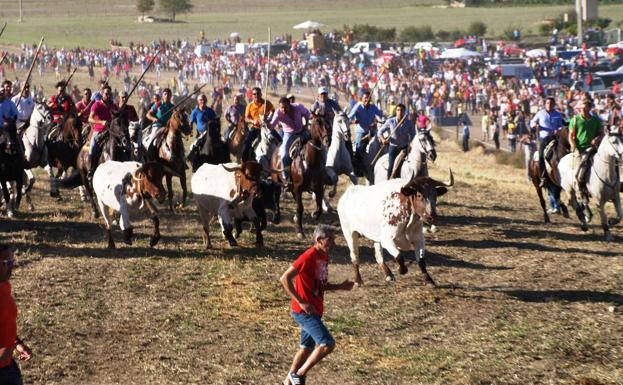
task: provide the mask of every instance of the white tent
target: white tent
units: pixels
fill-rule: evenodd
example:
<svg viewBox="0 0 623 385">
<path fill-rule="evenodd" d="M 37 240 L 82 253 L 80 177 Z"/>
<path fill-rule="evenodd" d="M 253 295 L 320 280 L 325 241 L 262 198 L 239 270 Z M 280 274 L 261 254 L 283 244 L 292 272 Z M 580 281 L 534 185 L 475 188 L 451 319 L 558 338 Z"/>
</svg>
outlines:
<svg viewBox="0 0 623 385">
<path fill-rule="evenodd" d="M 463 48 L 451 48 L 453 49 L 448 49 L 442 53 L 440 57 L 443 59 L 456 59 L 474 57 L 479 57 L 483 54 Z"/>
<path fill-rule="evenodd" d="M 543 49 L 533 49 L 528 51 L 524 54 L 528 57 L 531 58 L 545 57 L 547 54 L 545 50 Z"/>
<path fill-rule="evenodd" d="M 230 38 L 233 38 L 240 37 L 240 34 L 237 32 L 233 32 L 229 34 Z"/>
<path fill-rule="evenodd" d="M 315 29 L 320 28 L 324 26 L 324 24 L 317 22 L 308 20 L 304 22 L 293 26 L 293 29 Z"/>
</svg>

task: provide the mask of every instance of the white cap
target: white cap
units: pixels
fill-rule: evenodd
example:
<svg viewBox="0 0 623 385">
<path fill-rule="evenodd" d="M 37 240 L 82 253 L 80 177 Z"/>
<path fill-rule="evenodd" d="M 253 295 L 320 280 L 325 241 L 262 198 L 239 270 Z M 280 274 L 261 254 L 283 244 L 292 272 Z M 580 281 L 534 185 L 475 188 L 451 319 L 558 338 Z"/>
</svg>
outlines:
<svg viewBox="0 0 623 385">
<path fill-rule="evenodd" d="M 318 95 L 325 93 L 328 94 L 328 91 L 326 87 L 319 87 L 318 90 Z"/>
</svg>

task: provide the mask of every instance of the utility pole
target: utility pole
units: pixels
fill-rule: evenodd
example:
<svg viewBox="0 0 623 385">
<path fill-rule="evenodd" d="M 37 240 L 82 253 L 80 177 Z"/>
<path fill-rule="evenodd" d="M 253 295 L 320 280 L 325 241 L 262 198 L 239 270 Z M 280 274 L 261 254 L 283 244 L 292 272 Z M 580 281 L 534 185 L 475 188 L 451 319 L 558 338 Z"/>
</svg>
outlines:
<svg viewBox="0 0 623 385">
<path fill-rule="evenodd" d="M 576 7 L 577 29 L 577 35 L 578 45 L 581 46 L 583 42 L 583 16 L 582 1 L 584 0 L 576 0 Z"/>
<path fill-rule="evenodd" d="M 24 0 L 19 0 L 19 17 L 18 22 L 20 22 L 20 24 L 23 20 L 23 12 L 22 1 Z"/>
</svg>

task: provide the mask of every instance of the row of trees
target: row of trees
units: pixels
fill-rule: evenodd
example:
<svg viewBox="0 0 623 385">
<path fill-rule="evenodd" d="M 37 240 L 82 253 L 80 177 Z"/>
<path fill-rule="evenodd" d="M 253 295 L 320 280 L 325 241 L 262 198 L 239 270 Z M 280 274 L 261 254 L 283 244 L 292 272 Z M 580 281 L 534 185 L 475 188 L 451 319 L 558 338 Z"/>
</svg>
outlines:
<svg viewBox="0 0 623 385">
<path fill-rule="evenodd" d="M 385 28 L 363 24 L 354 25 L 352 29 L 353 33 L 353 37 L 355 41 L 394 41 L 398 40 L 406 42 L 416 42 L 437 40 L 442 41 L 455 40 L 466 35 L 482 37 L 487 33 L 487 26 L 482 22 L 474 22 L 465 30 L 456 29 L 451 31 L 440 30 L 434 33 L 430 25 L 426 25 L 417 27 L 413 26 L 407 27 L 398 34 L 395 28 Z M 345 26 L 345 30 L 349 30 L 348 26 Z"/>
<path fill-rule="evenodd" d="M 177 14 L 188 12 L 192 9 L 192 4 L 190 0 L 159 0 L 159 7 L 161 11 L 168 15 L 173 22 Z M 144 16 L 146 12 L 151 12 L 155 6 L 155 0 L 137 0 L 137 8 L 140 13 Z"/>
</svg>

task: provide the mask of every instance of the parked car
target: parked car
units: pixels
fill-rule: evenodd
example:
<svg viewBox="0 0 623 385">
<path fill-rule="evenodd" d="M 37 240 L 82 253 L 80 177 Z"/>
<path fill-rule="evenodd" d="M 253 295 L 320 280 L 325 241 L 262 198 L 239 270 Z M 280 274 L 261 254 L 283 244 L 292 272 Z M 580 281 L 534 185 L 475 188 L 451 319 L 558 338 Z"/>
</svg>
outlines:
<svg viewBox="0 0 623 385">
<path fill-rule="evenodd" d="M 389 49 L 389 45 L 385 43 L 373 42 L 358 42 L 348 50 L 353 54 L 365 53 L 368 56 L 374 57 L 376 55 L 376 51 L 379 50 L 381 51 Z"/>
</svg>

